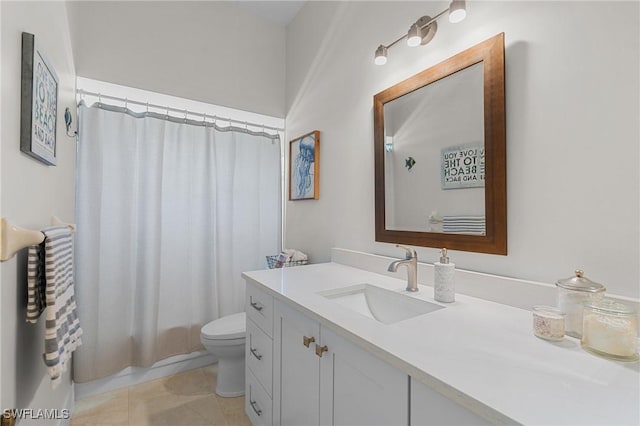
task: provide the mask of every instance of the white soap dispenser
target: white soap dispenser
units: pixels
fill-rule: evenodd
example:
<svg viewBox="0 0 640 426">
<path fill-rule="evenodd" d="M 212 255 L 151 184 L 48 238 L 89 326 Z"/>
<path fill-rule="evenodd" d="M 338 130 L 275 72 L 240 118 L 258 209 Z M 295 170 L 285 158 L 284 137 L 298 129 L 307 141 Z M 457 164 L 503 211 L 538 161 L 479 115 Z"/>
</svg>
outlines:
<svg viewBox="0 0 640 426">
<path fill-rule="evenodd" d="M 440 260 L 434 264 L 434 297 L 436 301 L 448 303 L 455 301 L 454 274 L 455 270 L 455 264 L 449 262 L 449 258 L 447 255 L 447 248 L 442 248 Z"/>
</svg>

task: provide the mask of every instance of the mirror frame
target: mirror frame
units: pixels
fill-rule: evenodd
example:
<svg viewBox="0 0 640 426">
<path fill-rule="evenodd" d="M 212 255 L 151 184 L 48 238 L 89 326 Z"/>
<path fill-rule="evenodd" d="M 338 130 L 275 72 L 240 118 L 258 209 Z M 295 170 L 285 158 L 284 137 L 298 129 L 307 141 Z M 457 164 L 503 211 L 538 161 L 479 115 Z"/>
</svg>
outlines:
<svg viewBox="0 0 640 426">
<path fill-rule="evenodd" d="M 375 240 L 380 242 L 399 243 L 409 245 L 440 248 L 503 255 L 507 255 L 507 212 L 506 189 L 506 139 L 504 51 L 504 33 L 501 33 L 374 95 L 374 142 L 375 164 Z M 485 201 L 486 235 L 482 236 L 476 235 L 392 230 L 386 229 L 385 225 L 384 104 L 480 62 L 483 62 L 485 170 Z"/>
</svg>

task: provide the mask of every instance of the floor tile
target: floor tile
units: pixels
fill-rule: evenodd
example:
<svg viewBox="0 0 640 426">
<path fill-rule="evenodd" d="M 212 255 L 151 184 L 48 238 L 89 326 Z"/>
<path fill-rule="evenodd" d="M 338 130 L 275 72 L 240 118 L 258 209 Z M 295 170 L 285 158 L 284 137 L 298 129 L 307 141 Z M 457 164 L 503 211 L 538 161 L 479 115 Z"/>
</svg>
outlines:
<svg viewBox="0 0 640 426">
<path fill-rule="evenodd" d="M 217 371 L 217 365 L 212 365 L 133 386 L 127 389 L 118 390 L 77 401 L 71 422 L 71 426 L 120 426 L 125 425 L 138 426 L 250 426 L 250 422 L 244 411 L 244 397 L 230 398 L 222 398 L 215 394 Z"/>
<path fill-rule="evenodd" d="M 121 389 L 110 392 L 93 396 L 82 400 L 77 401 L 71 421 L 72 426 L 80 425 L 99 424 L 124 425 L 128 425 L 129 397 L 129 389 Z"/>
</svg>

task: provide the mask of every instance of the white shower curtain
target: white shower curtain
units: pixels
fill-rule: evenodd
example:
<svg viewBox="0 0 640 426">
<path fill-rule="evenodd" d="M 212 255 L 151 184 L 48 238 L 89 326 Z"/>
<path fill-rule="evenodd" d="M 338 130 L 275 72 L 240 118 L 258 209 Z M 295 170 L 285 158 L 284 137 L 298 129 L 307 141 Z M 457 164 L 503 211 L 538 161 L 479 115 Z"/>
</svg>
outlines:
<svg viewBox="0 0 640 426">
<path fill-rule="evenodd" d="M 240 272 L 265 267 L 265 255 L 279 253 L 281 245 L 280 140 L 276 138 L 213 129 L 199 125 L 128 114 L 116 107 L 109 110 L 81 105 L 77 187 L 76 287 L 79 316 L 84 330 L 83 344 L 74 359 L 74 378 L 79 383 L 111 375 L 128 366 L 149 366 L 161 359 L 201 348 L 199 336 L 201 325 L 216 318 L 243 310 L 245 285 Z"/>
</svg>

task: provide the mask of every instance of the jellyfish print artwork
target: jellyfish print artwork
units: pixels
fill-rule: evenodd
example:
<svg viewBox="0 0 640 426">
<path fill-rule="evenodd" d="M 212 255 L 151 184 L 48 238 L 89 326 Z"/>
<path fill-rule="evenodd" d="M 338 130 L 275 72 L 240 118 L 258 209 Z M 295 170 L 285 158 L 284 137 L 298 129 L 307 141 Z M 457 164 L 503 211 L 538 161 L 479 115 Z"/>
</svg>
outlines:
<svg viewBox="0 0 640 426">
<path fill-rule="evenodd" d="M 316 177 L 317 165 L 316 165 L 318 137 L 317 132 L 313 132 L 291 142 L 290 151 L 291 158 L 290 183 L 290 200 L 317 199 Z"/>
</svg>

